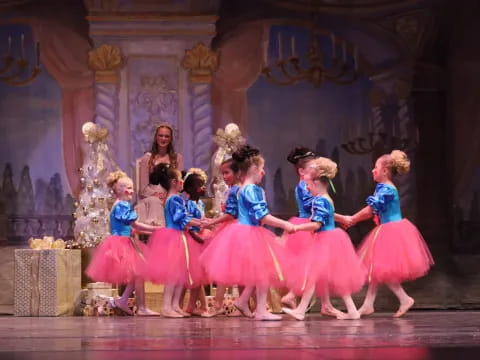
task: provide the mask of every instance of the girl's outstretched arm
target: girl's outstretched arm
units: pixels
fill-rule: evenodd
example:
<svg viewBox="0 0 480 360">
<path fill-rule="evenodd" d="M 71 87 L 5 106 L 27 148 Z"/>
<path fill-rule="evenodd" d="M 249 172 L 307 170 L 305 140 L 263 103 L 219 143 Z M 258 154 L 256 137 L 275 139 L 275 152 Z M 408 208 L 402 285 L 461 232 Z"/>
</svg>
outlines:
<svg viewBox="0 0 480 360">
<path fill-rule="evenodd" d="M 365 207 L 352 216 L 353 223 L 355 224 L 359 222 L 364 221 L 373 217 L 373 211 L 371 207 L 369 206 L 367 206 Z"/>
</svg>

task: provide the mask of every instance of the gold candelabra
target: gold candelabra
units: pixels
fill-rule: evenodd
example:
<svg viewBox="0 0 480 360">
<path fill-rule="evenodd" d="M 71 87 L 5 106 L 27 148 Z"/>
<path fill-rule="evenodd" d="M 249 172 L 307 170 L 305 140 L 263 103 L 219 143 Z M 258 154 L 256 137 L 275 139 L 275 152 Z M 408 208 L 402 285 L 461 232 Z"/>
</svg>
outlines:
<svg viewBox="0 0 480 360">
<path fill-rule="evenodd" d="M 416 140 L 411 138 L 404 138 L 394 135 L 390 136 L 383 132 L 375 133 L 369 132 L 367 137 L 358 137 L 341 145 L 344 150 L 351 154 L 362 155 L 370 153 L 372 154 L 372 158 L 375 159 L 381 155 L 388 153 L 395 149 L 401 150 L 407 152 L 413 150 L 417 144 Z"/>
<path fill-rule="evenodd" d="M 7 54 L 3 57 L 2 66 L 0 69 L 0 81 L 13 86 L 25 86 L 34 80 L 41 72 L 40 63 L 40 47 L 38 42 L 35 45 L 36 63 L 31 67 L 29 66 L 29 62 L 25 57 L 25 38 L 24 34 L 21 34 L 20 41 L 20 58 L 15 58 L 12 54 L 12 37 L 9 35 L 7 42 Z M 26 78 L 24 74 L 29 67 L 31 68 L 30 74 Z"/>
<path fill-rule="evenodd" d="M 320 40 L 320 36 L 318 32 L 314 31 L 311 38 L 307 55 L 308 68 L 304 69 L 300 66 L 300 58 L 296 53 L 296 40 L 293 35 L 290 39 L 291 55 L 286 59 L 283 58 L 282 38 L 281 33 L 278 33 L 277 41 L 278 43 L 278 57 L 275 62 L 275 66 L 282 76 L 278 79 L 273 72 L 274 66 L 268 64 L 268 45 L 264 50 L 264 66 L 262 70 L 262 74 L 271 81 L 279 85 L 291 85 L 303 81 L 308 81 L 316 87 L 320 86 L 322 82 L 329 81 L 338 84 L 351 84 L 359 77 L 358 67 L 359 63 L 358 58 L 359 54 L 357 45 L 353 49 L 353 66 L 348 65 L 347 50 L 347 43 L 343 40 L 341 43 L 341 58 L 337 53 L 337 42 L 333 33 L 330 34 L 331 52 L 331 59 L 330 64 L 324 62 L 324 56 L 319 47 Z"/>
</svg>

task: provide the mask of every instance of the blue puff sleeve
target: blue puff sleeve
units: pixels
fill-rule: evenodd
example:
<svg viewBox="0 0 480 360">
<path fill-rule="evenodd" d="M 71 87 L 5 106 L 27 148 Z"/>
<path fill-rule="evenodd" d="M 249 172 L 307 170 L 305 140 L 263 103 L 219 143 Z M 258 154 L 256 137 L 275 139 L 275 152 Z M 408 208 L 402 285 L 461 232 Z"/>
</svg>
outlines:
<svg viewBox="0 0 480 360">
<path fill-rule="evenodd" d="M 245 199 L 248 210 L 249 217 L 253 223 L 257 223 L 264 217 L 270 213 L 268 209 L 263 190 L 262 188 L 254 184 L 250 184 L 245 186 L 243 194 Z"/>
<path fill-rule="evenodd" d="M 395 194 L 395 189 L 385 184 L 379 183 L 376 187 L 374 195 L 370 196 L 365 200 L 368 206 L 372 207 L 374 214 L 378 214 L 386 210 L 387 204 L 394 200 Z"/>
<path fill-rule="evenodd" d="M 225 205 L 225 213 L 230 215 L 237 219 L 238 216 L 238 202 L 237 195 L 239 188 L 239 186 L 235 185 L 230 189 Z"/>
<path fill-rule="evenodd" d="M 187 203 L 187 209 L 188 215 L 192 217 L 197 219 L 201 219 L 202 218 L 202 214 L 200 210 L 197 206 L 194 201 L 190 200 L 188 200 Z M 200 231 L 200 228 L 192 225 L 191 230 L 196 231 Z"/>
<path fill-rule="evenodd" d="M 328 200 L 322 197 L 318 196 L 313 199 L 312 208 L 312 214 L 311 221 L 316 222 L 322 223 L 322 225 L 326 225 L 330 223 L 332 215 L 332 213 L 330 210 L 331 205 Z"/>
<path fill-rule="evenodd" d="M 137 220 L 138 216 L 137 214 L 130 203 L 126 201 L 120 201 L 114 206 L 113 211 L 113 217 L 120 222 L 127 225 L 136 220 Z"/>
<path fill-rule="evenodd" d="M 193 218 L 187 213 L 187 209 L 185 205 L 184 201 L 180 196 L 176 195 L 171 198 L 169 202 L 168 210 L 172 217 L 173 222 L 177 225 L 183 230 L 186 226 Z"/>
<path fill-rule="evenodd" d="M 304 211 L 309 212 L 311 211 L 311 209 L 314 197 L 308 190 L 305 182 L 303 181 L 302 181 L 297 188 L 298 194 L 300 198 L 302 201 Z"/>
<path fill-rule="evenodd" d="M 202 213 L 194 202 L 190 200 L 188 200 L 187 203 L 187 211 L 190 216 L 194 218 L 201 219 L 202 217 Z"/>
</svg>

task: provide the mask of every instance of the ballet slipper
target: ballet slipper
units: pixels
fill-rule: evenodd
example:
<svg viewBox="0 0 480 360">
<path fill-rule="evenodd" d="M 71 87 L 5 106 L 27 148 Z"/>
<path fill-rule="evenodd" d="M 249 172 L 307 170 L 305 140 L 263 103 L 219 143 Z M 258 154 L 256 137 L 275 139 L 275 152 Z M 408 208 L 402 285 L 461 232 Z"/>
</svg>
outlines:
<svg viewBox="0 0 480 360">
<path fill-rule="evenodd" d="M 372 314 L 376 311 L 375 310 L 373 306 L 368 306 L 362 305 L 358 311 L 361 316 L 367 316 Z"/>
<path fill-rule="evenodd" d="M 278 321 L 282 320 L 282 316 L 273 314 L 268 312 L 256 312 L 255 316 L 255 320 L 260 321 Z"/>
<path fill-rule="evenodd" d="M 322 307 L 321 310 L 321 315 L 325 316 L 336 317 L 341 314 L 343 314 L 344 313 L 333 307 Z"/>
<path fill-rule="evenodd" d="M 166 309 L 162 310 L 161 314 L 163 317 L 172 318 L 183 318 L 184 316 L 172 309 Z"/>
<path fill-rule="evenodd" d="M 410 296 L 405 304 L 401 304 L 398 310 L 393 316 L 394 318 L 398 318 L 403 316 L 414 304 L 415 300 L 412 298 Z"/>
<path fill-rule="evenodd" d="M 291 316 L 297 320 L 302 321 L 305 319 L 305 313 L 295 311 L 295 309 L 291 309 L 283 307 L 282 310 L 287 314 Z"/>
<path fill-rule="evenodd" d="M 182 308 L 178 307 L 174 307 L 173 310 L 178 313 L 184 317 L 191 317 L 192 315 L 192 314 L 183 310 Z"/>
<path fill-rule="evenodd" d="M 288 294 L 281 298 L 281 303 L 285 305 L 286 305 L 292 309 L 295 309 L 297 305 L 296 302 L 295 297 L 288 296 Z"/>
<path fill-rule="evenodd" d="M 339 312 L 341 313 L 336 316 L 336 319 L 341 320 L 353 320 L 360 319 L 360 313 L 357 311 L 353 313 L 347 313 Z"/>
<path fill-rule="evenodd" d="M 137 309 L 136 315 L 139 316 L 160 316 L 160 313 L 159 313 L 147 308 L 143 308 L 145 309 Z"/>
<path fill-rule="evenodd" d="M 234 301 L 234 305 L 245 317 L 252 318 L 253 316 L 253 315 L 249 308 L 248 304 L 242 304 L 235 302 Z"/>
</svg>

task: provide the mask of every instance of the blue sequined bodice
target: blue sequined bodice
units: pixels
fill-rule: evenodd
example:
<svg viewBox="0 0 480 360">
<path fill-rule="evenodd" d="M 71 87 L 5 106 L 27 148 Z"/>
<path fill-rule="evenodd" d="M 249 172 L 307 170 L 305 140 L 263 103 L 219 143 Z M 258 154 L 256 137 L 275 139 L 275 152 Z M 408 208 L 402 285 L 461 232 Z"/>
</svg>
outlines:
<svg viewBox="0 0 480 360">
<path fill-rule="evenodd" d="M 261 219 L 269 213 L 263 189 L 255 184 L 248 184 L 241 188 L 238 194 L 238 223 L 246 225 L 259 226 L 261 223 Z"/>
<path fill-rule="evenodd" d="M 334 214 L 335 210 L 333 204 L 326 198 L 322 196 L 318 196 L 313 198 L 312 207 L 312 216 L 311 221 L 319 222 L 323 225 L 315 232 L 327 231 L 335 229 Z"/>
<path fill-rule="evenodd" d="M 297 205 L 298 211 L 298 216 L 301 218 L 310 218 L 312 211 L 312 202 L 314 197 L 312 195 L 308 190 L 305 181 L 301 180 L 297 185 L 295 189 L 295 197 Z"/>
<path fill-rule="evenodd" d="M 112 235 L 129 236 L 131 235 L 131 227 L 130 223 L 134 221 L 138 218 L 137 214 L 130 203 L 126 201 L 120 201 L 115 204 L 111 210 L 110 217 L 110 229 Z"/>
<path fill-rule="evenodd" d="M 397 190 L 394 186 L 382 183 L 378 183 L 376 187 L 375 191 L 373 195 L 368 197 L 366 201 L 367 204 L 372 207 L 374 214 L 378 215 L 382 224 L 394 221 L 398 221 L 402 220 L 402 215 L 400 205 L 400 200 L 399 195 Z"/>
<path fill-rule="evenodd" d="M 185 202 L 180 195 L 173 195 L 167 198 L 165 205 L 165 219 L 166 227 L 178 230 L 184 230 L 188 222 L 191 222 L 192 216 L 188 214 Z"/>
</svg>

